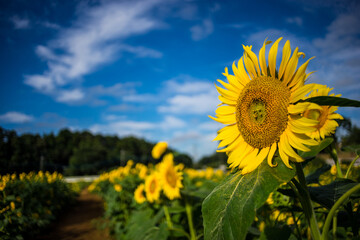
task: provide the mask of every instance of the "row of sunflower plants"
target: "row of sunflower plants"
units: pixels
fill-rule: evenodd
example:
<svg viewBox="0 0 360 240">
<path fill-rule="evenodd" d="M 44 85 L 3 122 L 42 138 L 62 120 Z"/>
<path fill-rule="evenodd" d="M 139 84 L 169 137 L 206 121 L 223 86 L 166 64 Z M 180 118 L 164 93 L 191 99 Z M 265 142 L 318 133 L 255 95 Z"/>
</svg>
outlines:
<svg viewBox="0 0 360 240">
<path fill-rule="evenodd" d="M 360 220 L 359 203 L 360 195 L 359 168 L 354 166 L 360 154 L 360 146 L 353 146 L 346 149 L 353 152 L 355 157 L 348 165 L 342 168 L 333 139 L 333 135 L 342 116 L 335 112 L 339 107 L 360 107 L 359 101 L 344 98 L 331 92 L 333 89 L 321 84 L 306 82 L 313 72 L 305 73 L 311 57 L 297 68 L 300 57 L 306 57 L 297 47 L 292 53 L 289 40 L 285 42 L 282 51 L 282 57 L 277 56 L 279 43 L 283 38 L 279 38 L 271 46 L 266 59 L 266 46 L 273 42 L 265 40 L 257 56 L 252 50 L 252 46 L 243 46 L 244 53 L 238 62 L 232 65 L 233 75 L 226 68 L 224 75 L 228 81 L 217 80 L 223 87 L 216 86 L 221 102 L 216 110 L 216 116 L 211 118 L 225 125 L 214 139 L 220 141 L 218 151 L 227 153 L 229 166 L 231 173 L 203 200 L 204 239 L 242 239 L 249 238 L 272 239 L 359 239 Z M 322 151 L 327 152 L 334 165 L 331 169 L 326 163 L 314 168 L 317 156 Z M 276 63 L 281 58 L 280 64 Z"/>
<path fill-rule="evenodd" d="M 56 172 L 52 173 L 39 171 L 38 173 L 31 172 L 27 174 L 26 173 L 6 175 L 0 176 L 0 239 L 24 239 L 35 236 L 55 218 L 65 206 L 72 203 L 75 199 L 75 192 L 71 190 L 68 184 L 63 181 L 63 176 Z"/>
<path fill-rule="evenodd" d="M 193 240 L 203 238 L 203 224 L 201 210 L 201 204 L 204 199 L 213 189 L 224 176 L 223 170 L 216 170 L 209 168 L 202 170 L 197 170 L 189 168 L 184 168 L 183 164 L 174 164 L 174 157 L 172 153 L 165 153 L 167 146 L 167 142 L 160 142 L 154 146 L 152 154 L 155 159 L 161 159 L 158 164 L 148 166 L 138 163 L 134 165 L 133 161 L 129 160 L 126 166 L 118 168 L 112 171 L 104 173 L 88 187 L 89 191 L 100 194 L 104 200 L 104 215 L 107 220 L 106 224 L 109 228 L 116 239 L 142 240 L 145 239 L 189 239 Z"/>
</svg>

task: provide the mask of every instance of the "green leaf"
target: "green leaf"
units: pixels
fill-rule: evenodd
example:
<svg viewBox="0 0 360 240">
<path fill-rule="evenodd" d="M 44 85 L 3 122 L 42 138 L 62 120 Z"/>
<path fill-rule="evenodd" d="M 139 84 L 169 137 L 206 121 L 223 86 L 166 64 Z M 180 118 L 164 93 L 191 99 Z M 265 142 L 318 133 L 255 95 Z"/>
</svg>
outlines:
<svg viewBox="0 0 360 240">
<path fill-rule="evenodd" d="M 269 240 L 273 239 L 282 240 L 287 240 L 289 239 L 292 232 L 290 227 L 286 225 L 281 225 L 283 226 L 276 225 L 278 226 L 271 226 L 273 227 L 266 226 L 264 232 L 263 231 L 260 237 L 260 240 L 265 240 L 269 239 Z"/>
<path fill-rule="evenodd" d="M 337 179 L 330 183 L 330 184 L 319 187 L 311 187 L 307 188 L 309 189 L 310 196 L 312 200 L 329 209 L 333 206 L 336 201 L 345 193 L 353 187 L 358 184 L 352 180 L 348 179 Z M 354 198 L 358 198 L 360 197 L 360 193 L 355 193 L 350 197 Z"/>
<path fill-rule="evenodd" d="M 326 106 L 331 106 L 350 107 L 360 107 L 360 101 L 345 98 L 330 96 L 316 96 L 318 97 L 314 97 L 298 101 L 299 102 L 310 102 L 315 103 L 319 105 Z"/>
<path fill-rule="evenodd" d="M 305 177 L 306 181 L 307 184 L 315 183 L 319 183 L 319 179 L 320 175 L 330 170 L 331 168 L 332 167 L 328 164 L 324 164 L 323 166 L 319 168 L 314 172 Z"/>
<path fill-rule="evenodd" d="M 303 158 L 310 158 L 314 157 L 320 152 L 328 146 L 333 142 L 333 138 L 325 138 L 325 139 L 321 141 L 319 145 L 309 147 L 310 149 L 310 151 L 306 152 L 298 151 L 299 155 Z"/>
<path fill-rule="evenodd" d="M 204 235 L 205 239 L 245 239 L 249 227 L 253 221 L 255 216 L 256 210 L 264 204 L 270 193 L 277 189 L 282 183 L 286 183 L 295 175 L 295 171 L 288 168 L 284 165 L 280 158 L 277 158 L 278 166 L 272 169 L 265 160 L 259 167 L 249 174 L 243 175 L 239 172 L 229 175 L 214 189 L 204 201 L 202 206 L 202 210 L 204 221 Z"/>
<path fill-rule="evenodd" d="M 353 152 L 358 155 L 360 154 L 360 145 L 358 144 L 354 145 L 352 145 L 344 147 L 343 150 L 347 152 Z"/>
</svg>

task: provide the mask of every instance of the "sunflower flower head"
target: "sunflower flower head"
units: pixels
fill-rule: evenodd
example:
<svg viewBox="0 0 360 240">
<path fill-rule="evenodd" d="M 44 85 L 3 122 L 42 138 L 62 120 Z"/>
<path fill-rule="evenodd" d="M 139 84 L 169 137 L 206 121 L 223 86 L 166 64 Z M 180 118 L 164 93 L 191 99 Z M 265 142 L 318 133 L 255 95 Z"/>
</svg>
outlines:
<svg viewBox="0 0 360 240">
<path fill-rule="evenodd" d="M 229 74 L 227 67 L 224 74 L 228 82 L 218 80 L 222 87 L 216 86 L 219 93 L 220 106 L 216 110 L 216 117 L 208 116 L 214 120 L 227 125 L 218 131 L 218 135 L 214 140 L 220 141 L 218 152 L 226 152 L 228 156 L 228 163 L 232 169 L 237 168 L 241 169 L 243 175 L 252 172 L 266 159 L 270 166 L 274 167 L 277 165 L 272 160 L 277 151 L 286 166 L 292 168 L 289 161 L 300 162 L 304 160 L 293 150 L 310 151 L 307 146 L 313 146 L 319 143 L 305 135 L 314 131 L 319 121 L 307 118 L 302 115 L 306 110 L 320 108 L 316 104 L 305 102 L 297 103 L 313 90 L 323 88 L 320 84 L 305 84 L 305 81 L 311 73 L 306 74 L 306 69 L 311 58 L 297 68 L 299 59 L 306 56 L 296 48 L 292 54 L 289 40 L 285 43 L 282 52 L 282 57 L 279 68 L 276 67 L 276 62 L 279 42 L 283 39 L 279 37 L 270 48 L 267 60 L 265 55 L 266 47 L 272 42 L 265 41 L 257 56 L 252 50 L 252 46 L 243 46 L 244 53 L 237 64 L 233 63 L 232 68 L 234 75 Z"/>
<path fill-rule="evenodd" d="M 146 201 L 146 199 L 144 195 L 144 186 L 145 188 L 144 184 L 140 184 L 136 189 L 134 193 L 134 197 L 135 201 L 139 204 L 141 204 Z"/>
<path fill-rule="evenodd" d="M 153 173 L 148 176 L 147 177 L 145 180 L 145 188 L 146 196 L 147 200 L 151 203 L 158 200 L 160 196 L 161 186 L 159 179 L 158 172 L 154 171 Z"/>
<path fill-rule="evenodd" d="M 159 167 L 160 179 L 164 193 L 170 200 L 172 200 L 176 198 L 180 198 L 180 190 L 183 186 L 182 184 L 183 174 L 180 170 L 181 166 L 174 166 L 173 158 L 174 158 L 172 153 L 167 153 L 164 157 Z"/>
<path fill-rule="evenodd" d="M 306 134 L 313 139 L 323 139 L 327 136 L 333 134 L 338 126 L 336 119 L 342 120 L 343 118 L 342 116 L 334 112 L 339 108 L 336 106 L 321 106 L 317 109 L 312 109 L 306 110 L 303 114 L 303 116 L 308 118 L 313 119 L 318 121 L 318 123 L 315 127 L 315 131 Z M 324 89 L 319 89 L 312 91 L 309 95 L 309 97 L 326 96 L 333 96 L 340 97 L 341 95 L 329 94 L 332 88 L 322 88 Z"/>
<path fill-rule="evenodd" d="M 159 159 L 163 153 L 164 153 L 168 146 L 167 142 L 159 142 L 153 147 L 152 152 L 152 157 L 155 159 Z"/>
</svg>

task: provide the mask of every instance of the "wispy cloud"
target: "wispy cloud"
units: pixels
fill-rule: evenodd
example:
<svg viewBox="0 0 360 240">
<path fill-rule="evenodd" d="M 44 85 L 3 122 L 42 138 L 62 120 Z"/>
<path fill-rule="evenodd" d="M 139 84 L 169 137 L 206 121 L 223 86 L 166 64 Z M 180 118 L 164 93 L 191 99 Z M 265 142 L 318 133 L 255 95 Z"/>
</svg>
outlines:
<svg viewBox="0 0 360 240">
<path fill-rule="evenodd" d="M 34 117 L 30 115 L 25 114 L 20 112 L 10 111 L 12 112 L 8 112 L 2 115 L 0 115 L 0 122 L 7 123 L 14 123 L 18 124 L 23 123 L 30 122 L 34 120 Z"/>
<path fill-rule="evenodd" d="M 25 77 L 25 83 L 30 86 L 43 93 L 51 95 L 58 101 L 65 102 L 78 101 L 81 96 L 80 92 L 72 91 L 72 98 L 68 92 L 56 91 L 59 89 L 79 81 L 86 75 L 95 71 L 105 64 L 107 64 L 119 58 L 121 52 L 128 52 L 133 54 L 137 57 L 143 57 L 158 58 L 162 57 L 162 52 L 142 46 L 132 46 L 124 44 L 124 40 L 132 36 L 144 34 L 150 31 L 161 27 L 162 23 L 153 18 L 149 15 L 149 11 L 160 2 L 156 0 L 146 0 L 142 1 L 113 2 L 94 7 L 90 7 L 82 11 L 77 21 L 75 21 L 72 27 L 60 30 L 58 38 L 52 40 L 46 45 L 38 45 L 35 52 L 47 63 L 48 69 L 41 74 L 29 75 Z"/>
<path fill-rule="evenodd" d="M 201 23 L 192 27 L 191 26 L 190 32 L 191 30 L 191 36 L 194 41 L 198 41 L 203 39 L 207 37 L 213 33 L 214 29 L 213 23 L 211 19 L 204 19 Z"/>
<path fill-rule="evenodd" d="M 218 102 L 218 94 L 214 86 L 211 82 L 194 78 L 187 76 L 180 76 L 180 77 L 166 81 L 164 85 L 167 91 L 174 93 L 169 98 L 165 100 L 165 104 L 160 105 L 157 109 L 160 113 L 186 114 L 211 114 Z"/>
<path fill-rule="evenodd" d="M 30 20 L 27 18 L 22 18 L 18 16 L 14 16 L 10 18 L 10 20 L 13 24 L 15 29 L 28 29 L 30 26 Z"/>
<path fill-rule="evenodd" d="M 286 21 L 287 23 L 294 24 L 301 27 L 303 24 L 303 19 L 300 17 L 289 17 L 291 18 L 287 18 Z"/>
</svg>

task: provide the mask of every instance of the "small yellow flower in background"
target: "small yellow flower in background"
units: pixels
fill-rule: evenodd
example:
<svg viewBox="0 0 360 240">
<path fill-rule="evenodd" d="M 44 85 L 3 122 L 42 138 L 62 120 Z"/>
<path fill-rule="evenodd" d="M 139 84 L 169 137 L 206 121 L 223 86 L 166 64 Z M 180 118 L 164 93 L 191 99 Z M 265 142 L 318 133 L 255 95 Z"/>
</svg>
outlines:
<svg viewBox="0 0 360 240">
<path fill-rule="evenodd" d="M 23 216 L 21 215 L 23 214 L 19 211 L 15 214 L 19 217 Z"/>
<path fill-rule="evenodd" d="M 37 213 L 32 213 L 32 217 L 35 219 L 39 219 L 39 214 Z"/>
<path fill-rule="evenodd" d="M 265 227 L 265 222 L 263 221 L 261 221 L 259 225 L 259 231 L 262 232 L 264 231 Z"/>
<path fill-rule="evenodd" d="M 16 199 L 17 202 L 21 202 L 22 200 L 20 196 L 17 196 Z"/>
<path fill-rule="evenodd" d="M 153 147 L 152 152 L 152 157 L 155 159 L 159 159 L 162 154 L 164 153 L 168 146 L 167 142 L 159 142 Z"/>
<path fill-rule="evenodd" d="M 89 185 L 88 190 L 90 192 L 94 191 L 96 186 L 96 183 L 91 183 L 93 184 Z"/>
<path fill-rule="evenodd" d="M 146 196 L 147 200 L 151 203 L 159 199 L 160 196 L 161 186 L 159 179 L 159 177 L 157 172 L 154 172 L 148 176 L 145 180 L 145 188 Z"/>
<path fill-rule="evenodd" d="M 140 184 L 136 189 L 134 193 L 134 198 L 137 203 L 140 204 L 146 201 L 146 199 L 144 195 L 144 186 L 145 188 L 144 184 Z"/>
<path fill-rule="evenodd" d="M 10 205 L 12 211 L 15 210 L 15 203 L 13 202 L 11 202 Z"/>
<path fill-rule="evenodd" d="M 122 186 L 119 184 L 115 184 L 114 187 L 115 191 L 120 192 L 122 191 Z"/>
<path fill-rule="evenodd" d="M 336 175 L 337 174 L 337 170 L 336 165 L 332 165 L 332 168 L 331 166 L 330 172 L 332 175 Z"/>
<path fill-rule="evenodd" d="M 178 170 L 178 167 L 174 165 L 173 159 L 174 157 L 172 153 L 167 153 L 163 158 L 163 160 L 160 165 L 159 170 L 160 179 L 164 193 L 170 200 L 172 200 L 176 198 L 180 198 L 180 188 L 183 188 L 182 181 L 183 177 L 182 176 L 182 172 Z"/>
<path fill-rule="evenodd" d="M 289 217 L 287 220 L 287 225 L 294 225 L 295 223 L 293 217 Z"/>
<path fill-rule="evenodd" d="M 265 54 L 266 45 L 270 44 L 270 41 L 265 41 L 259 53 L 259 59 L 252 50 L 252 46 L 243 46 L 244 54 L 238 62 L 237 66 L 233 63 L 232 68 L 234 75 L 229 74 L 227 67 L 223 75 L 227 78 L 228 83 L 221 80 L 217 80 L 224 88 L 216 86 L 219 93 L 220 106 L 216 110 L 216 117 L 208 116 L 214 120 L 227 125 L 218 131 L 218 136 L 213 140 L 219 140 L 218 151 L 228 153 L 228 163 L 232 169 L 240 168 L 243 175 L 252 172 L 266 159 L 271 168 L 277 166 L 273 161 L 274 154 L 278 150 L 281 159 L 288 168 L 292 168 L 288 161 L 303 162 L 302 158 L 295 152 L 293 148 L 306 152 L 310 150 L 306 145 L 311 146 L 318 145 L 318 142 L 310 138 L 306 134 L 314 131 L 318 121 L 301 116 L 305 111 L 311 109 L 320 109 L 317 104 L 305 102 L 297 103 L 313 90 L 325 87 L 318 84 L 305 84 L 305 81 L 311 73 L 306 74 L 306 68 L 311 58 L 298 68 L 298 58 L 306 56 L 296 48 L 291 56 L 290 42 L 286 41 L 282 53 L 282 58 L 279 69 L 276 69 L 276 64 L 278 45 L 282 38 L 278 38 L 271 47 L 269 51 L 267 65 Z"/>
<path fill-rule="evenodd" d="M 4 190 L 6 186 L 6 182 L 0 182 L 0 191 L 3 191 Z"/>
<path fill-rule="evenodd" d="M 273 197 L 273 193 L 271 193 L 267 199 L 266 202 L 267 204 L 272 205 L 274 202 L 272 195 Z"/>
<path fill-rule="evenodd" d="M 306 134 L 313 139 L 323 139 L 327 136 L 333 134 L 338 126 L 338 123 L 334 119 L 343 119 L 343 117 L 335 112 L 339 107 L 333 106 L 320 106 L 320 109 L 312 109 L 306 110 L 303 114 L 304 117 L 311 119 L 317 120 L 319 123 L 315 127 L 315 131 Z M 328 94 L 333 88 L 325 88 L 323 89 L 315 90 L 309 94 L 309 99 L 310 97 L 325 96 L 334 96 L 339 97 L 342 95 Z"/>
</svg>

